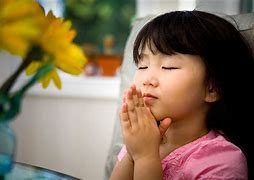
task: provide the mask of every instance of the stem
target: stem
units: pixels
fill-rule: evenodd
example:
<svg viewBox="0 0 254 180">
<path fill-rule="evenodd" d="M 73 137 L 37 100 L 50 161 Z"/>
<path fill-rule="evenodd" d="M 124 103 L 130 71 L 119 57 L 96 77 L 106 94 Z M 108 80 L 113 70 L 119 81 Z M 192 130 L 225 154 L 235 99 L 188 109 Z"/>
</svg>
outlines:
<svg viewBox="0 0 254 180">
<path fill-rule="evenodd" d="M 31 63 L 31 59 L 29 58 L 25 58 L 19 66 L 17 70 L 6 80 L 0 89 L 0 93 L 1 91 L 2 93 L 7 94 L 10 90 L 14 84 L 21 72 Z"/>
<path fill-rule="evenodd" d="M 18 68 L 4 83 L 0 89 L 0 92 L 4 94 L 8 94 L 8 93 L 14 84 L 20 74 L 32 61 L 33 60 L 38 59 L 36 60 L 41 60 L 44 53 L 42 49 L 38 46 L 33 46 L 28 53 L 26 57 L 22 62 Z"/>
</svg>

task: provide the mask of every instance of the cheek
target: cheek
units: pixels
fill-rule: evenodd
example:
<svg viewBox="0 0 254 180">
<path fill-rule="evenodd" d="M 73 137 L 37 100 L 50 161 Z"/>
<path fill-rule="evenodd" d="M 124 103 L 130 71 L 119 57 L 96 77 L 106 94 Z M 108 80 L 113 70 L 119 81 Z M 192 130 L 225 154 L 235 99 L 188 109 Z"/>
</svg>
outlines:
<svg viewBox="0 0 254 180">
<path fill-rule="evenodd" d="M 186 115 L 190 113 L 198 111 L 203 106 L 204 102 L 205 94 L 205 90 L 204 86 L 195 82 L 179 81 L 175 81 L 175 82 L 171 84 L 171 86 L 164 87 L 166 88 L 161 90 L 164 95 L 162 100 L 163 106 L 165 109 L 164 111 L 169 113 L 173 116 L 179 117 L 182 116 Z"/>
<path fill-rule="evenodd" d="M 132 83 L 135 84 L 139 89 L 142 85 L 142 81 L 143 83 L 142 78 L 142 77 L 139 73 L 135 73 Z"/>
</svg>

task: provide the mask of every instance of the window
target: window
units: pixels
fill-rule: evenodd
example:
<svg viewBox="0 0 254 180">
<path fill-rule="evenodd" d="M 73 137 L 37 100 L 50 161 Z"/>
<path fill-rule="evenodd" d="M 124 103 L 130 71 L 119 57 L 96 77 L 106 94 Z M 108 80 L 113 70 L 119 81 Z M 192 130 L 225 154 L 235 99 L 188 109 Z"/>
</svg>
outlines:
<svg viewBox="0 0 254 180">
<path fill-rule="evenodd" d="M 113 76 L 118 75 L 118 71 L 121 63 L 124 48 L 131 26 L 131 22 L 135 15 L 135 0 L 65 0 L 65 9 L 63 15 L 66 19 L 70 19 L 72 21 L 73 25 L 77 31 L 77 35 L 74 41 L 83 47 L 84 51 L 88 57 L 89 61 L 85 70 L 85 75 L 96 75 Z"/>
<path fill-rule="evenodd" d="M 135 0 L 60 0 L 38 0 L 38 2 L 45 8 L 46 14 L 51 8 L 55 15 L 63 17 L 66 19 L 71 20 L 73 26 L 77 32 L 74 42 L 82 47 L 89 61 L 84 70 L 87 76 L 117 76 L 118 74 L 122 59 L 125 43 L 131 28 L 131 23 L 135 16 Z"/>
</svg>

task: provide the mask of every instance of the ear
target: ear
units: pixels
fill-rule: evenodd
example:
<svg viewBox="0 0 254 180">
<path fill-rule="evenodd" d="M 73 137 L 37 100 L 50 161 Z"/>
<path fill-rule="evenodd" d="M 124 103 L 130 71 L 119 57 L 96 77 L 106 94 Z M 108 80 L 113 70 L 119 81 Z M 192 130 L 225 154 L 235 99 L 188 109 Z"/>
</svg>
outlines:
<svg viewBox="0 0 254 180">
<path fill-rule="evenodd" d="M 209 83 L 207 87 L 206 92 L 205 102 L 212 103 L 217 101 L 218 99 L 219 101 L 219 95 L 217 87 L 216 89 L 215 86 L 211 83 Z"/>
</svg>

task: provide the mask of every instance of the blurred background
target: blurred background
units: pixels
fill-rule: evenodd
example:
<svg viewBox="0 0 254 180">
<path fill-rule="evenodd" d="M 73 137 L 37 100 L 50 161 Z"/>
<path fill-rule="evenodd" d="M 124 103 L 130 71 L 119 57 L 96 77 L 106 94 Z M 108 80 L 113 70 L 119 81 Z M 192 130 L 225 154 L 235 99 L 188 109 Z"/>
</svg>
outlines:
<svg viewBox="0 0 254 180">
<path fill-rule="evenodd" d="M 83 72 L 87 76 L 118 76 L 124 50 L 124 46 L 131 28 L 132 23 L 136 18 L 148 15 L 149 14 L 156 14 L 173 10 L 185 10 L 197 8 L 211 11 L 224 13 L 229 15 L 243 13 L 252 11 L 253 7 L 253 0 L 117 0 L 119 1 L 113 0 L 38 0 L 45 8 L 47 13 L 51 8 L 56 15 L 72 21 L 73 26 L 77 31 L 77 35 L 74 41 L 81 46 L 88 57 L 89 61 Z"/>
<path fill-rule="evenodd" d="M 131 22 L 135 19 L 136 9 L 136 4 L 135 0 L 121 0 L 117 1 L 113 0 L 42 0 L 38 1 L 46 8 L 46 12 L 51 9 L 59 16 L 72 21 L 72 25 L 77 31 L 77 35 L 74 41 L 82 47 L 88 58 L 89 62 L 83 71 L 86 76 L 117 76 L 119 68 L 121 64 L 124 47 L 128 34 L 131 28 Z"/>
<path fill-rule="evenodd" d="M 114 125 L 117 114 L 117 109 L 120 84 L 120 70 L 124 52 L 124 47 L 134 21 L 138 18 L 153 14 L 158 14 L 174 10 L 189 10 L 198 9 L 231 15 L 243 13 L 253 12 L 254 8 L 254 0 L 37 0 L 45 9 L 46 12 L 52 10 L 55 15 L 71 20 L 73 26 L 77 31 L 75 42 L 82 47 L 89 61 L 84 69 L 84 73 L 79 77 L 74 77 L 60 72 L 63 86 L 61 92 L 52 86 L 45 90 L 38 85 L 33 87 L 28 93 L 23 103 L 22 112 L 12 124 L 18 140 L 16 157 L 17 161 L 48 168 L 55 170 L 86 180 L 102 180 L 103 176 L 106 159 L 112 137 Z M 19 59 L 8 54 L 1 53 L 0 57 L 12 60 L 0 62 L 0 82 L 8 76 L 16 67 Z M 24 80 L 21 77 L 20 82 Z"/>
</svg>

